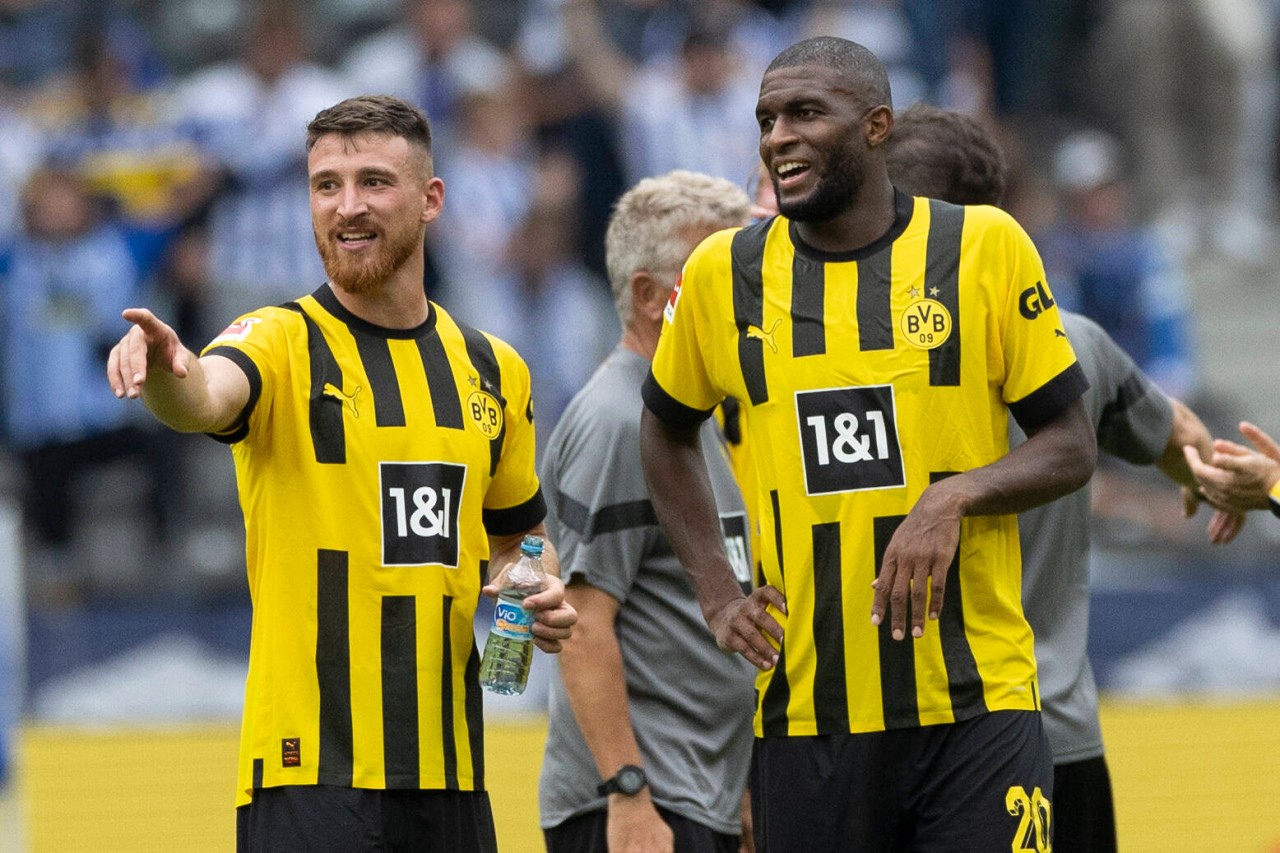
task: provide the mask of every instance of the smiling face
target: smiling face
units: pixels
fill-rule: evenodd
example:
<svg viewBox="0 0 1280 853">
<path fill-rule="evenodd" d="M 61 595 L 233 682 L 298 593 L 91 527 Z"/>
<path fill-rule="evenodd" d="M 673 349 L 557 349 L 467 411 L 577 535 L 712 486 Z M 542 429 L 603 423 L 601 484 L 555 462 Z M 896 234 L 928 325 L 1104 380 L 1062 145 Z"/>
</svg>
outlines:
<svg viewBox="0 0 1280 853">
<path fill-rule="evenodd" d="M 776 192 L 778 210 L 785 216 L 800 223 L 830 220 L 852 207 L 866 180 L 870 148 L 881 140 L 867 119 L 877 110 L 887 111 L 887 107 L 867 102 L 866 96 L 853 90 L 847 78 L 836 69 L 821 65 L 810 64 L 772 69 L 763 78 L 756 111 L 760 132 L 760 156 Z"/>
<path fill-rule="evenodd" d="M 308 156 L 311 209 L 316 243 L 331 283 L 354 295 L 371 293 L 402 271 L 412 256 L 423 251 L 423 226 L 438 215 L 443 199 L 443 183 L 431 175 L 429 155 L 401 136 L 368 132 L 350 136 L 329 133 L 317 139 Z"/>
</svg>

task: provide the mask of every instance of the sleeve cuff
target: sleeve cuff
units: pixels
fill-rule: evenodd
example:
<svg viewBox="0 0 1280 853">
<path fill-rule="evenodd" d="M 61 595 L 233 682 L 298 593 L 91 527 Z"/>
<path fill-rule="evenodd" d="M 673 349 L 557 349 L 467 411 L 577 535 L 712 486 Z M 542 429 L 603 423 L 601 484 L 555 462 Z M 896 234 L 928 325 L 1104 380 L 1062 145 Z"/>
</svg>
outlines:
<svg viewBox="0 0 1280 853">
<path fill-rule="evenodd" d="M 222 443 L 233 444 L 244 439 L 249 431 L 249 420 L 261 395 L 262 387 L 261 373 L 251 357 L 241 350 L 227 346 L 217 346 L 206 351 L 203 356 L 215 355 L 227 358 L 237 365 L 245 373 L 250 385 L 249 397 L 243 410 L 229 429 L 221 433 L 207 433 L 210 437 Z"/>
<path fill-rule="evenodd" d="M 676 429 L 688 429 L 695 428 L 713 414 L 714 408 L 703 411 L 685 405 L 674 398 L 663 389 L 650 370 L 642 386 L 642 397 L 647 408 L 669 427 Z"/>
<path fill-rule="evenodd" d="M 540 486 L 533 496 L 523 503 L 513 507 L 498 509 L 482 509 L 482 518 L 487 534 L 494 536 L 506 536 L 527 531 L 542 522 L 546 516 L 546 504 Z"/>
<path fill-rule="evenodd" d="M 1028 396 L 1009 405 L 1010 411 L 1020 427 L 1029 434 L 1039 427 L 1051 421 L 1089 388 L 1089 382 L 1078 360 Z"/>
</svg>

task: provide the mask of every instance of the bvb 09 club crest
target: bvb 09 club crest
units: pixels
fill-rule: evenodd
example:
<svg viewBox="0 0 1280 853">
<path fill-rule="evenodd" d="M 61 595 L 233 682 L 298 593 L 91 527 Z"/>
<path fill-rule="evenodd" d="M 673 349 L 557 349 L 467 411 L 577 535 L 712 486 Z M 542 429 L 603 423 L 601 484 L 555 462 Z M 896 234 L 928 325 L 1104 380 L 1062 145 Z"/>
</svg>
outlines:
<svg viewBox="0 0 1280 853">
<path fill-rule="evenodd" d="M 932 299 L 920 298 L 910 303 L 900 316 L 899 325 L 901 334 L 907 343 L 918 349 L 931 350 L 943 344 L 951 335 L 953 322 L 950 313 L 942 303 Z"/>
<path fill-rule="evenodd" d="M 469 417 L 475 427 L 488 439 L 495 439 L 501 431 L 503 426 L 503 410 L 497 399 L 486 391 L 478 390 L 471 393 L 467 399 L 466 408 Z"/>
</svg>

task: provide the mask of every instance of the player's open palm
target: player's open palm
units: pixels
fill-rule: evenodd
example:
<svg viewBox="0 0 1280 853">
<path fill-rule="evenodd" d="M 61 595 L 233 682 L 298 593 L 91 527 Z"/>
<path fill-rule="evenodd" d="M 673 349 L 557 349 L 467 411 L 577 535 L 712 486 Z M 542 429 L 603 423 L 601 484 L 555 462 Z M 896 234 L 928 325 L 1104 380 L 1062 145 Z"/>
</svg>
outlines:
<svg viewBox="0 0 1280 853">
<path fill-rule="evenodd" d="M 187 358 L 189 351 L 184 347 L 175 331 L 156 317 L 150 310 L 143 308 L 130 308 L 122 313 L 123 318 L 133 324 L 128 331 L 110 352 L 107 365 L 107 379 L 117 397 L 137 398 L 151 368 L 167 370 L 179 378 L 185 378 L 187 374 Z"/>
</svg>

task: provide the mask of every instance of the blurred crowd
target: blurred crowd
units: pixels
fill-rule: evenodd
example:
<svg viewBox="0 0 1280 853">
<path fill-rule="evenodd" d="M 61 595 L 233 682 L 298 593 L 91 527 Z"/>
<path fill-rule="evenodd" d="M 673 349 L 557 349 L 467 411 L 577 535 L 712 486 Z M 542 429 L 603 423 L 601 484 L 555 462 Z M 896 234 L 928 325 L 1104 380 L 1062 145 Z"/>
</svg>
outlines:
<svg viewBox="0 0 1280 853">
<path fill-rule="evenodd" d="M 619 337 L 603 264 L 603 232 L 613 200 L 640 178 L 686 167 L 747 185 L 757 172 L 754 102 L 762 70 L 777 50 L 818 32 L 844 36 L 871 47 L 889 68 L 896 109 L 922 100 L 977 115 L 997 133 L 1011 166 L 1007 206 L 1038 241 L 1059 303 L 1093 317 L 1172 395 L 1194 401 L 1203 391 L 1191 305 L 1192 276 L 1207 263 L 1252 269 L 1269 257 L 1276 186 L 1277 0 L 50 0 L 0 0 L 0 297 L 11 322 L 0 351 L 6 486 L 21 507 L 29 541 L 28 586 L 40 602 L 71 604 L 95 595 L 242 589 L 242 531 L 226 448 L 198 438 L 170 435 L 112 396 L 104 379 L 105 352 L 124 330 L 121 308 L 150 305 L 198 349 L 241 312 L 308 293 L 325 281 L 311 233 L 303 141 L 305 124 L 318 110 L 355 93 L 387 92 L 422 105 L 434 125 L 436 170 L 446 183 L 445 212 L 428 231 L 427 292 L 457 315 L 512 342 L 531 365 L 542 436 Z"/>
</svg>

